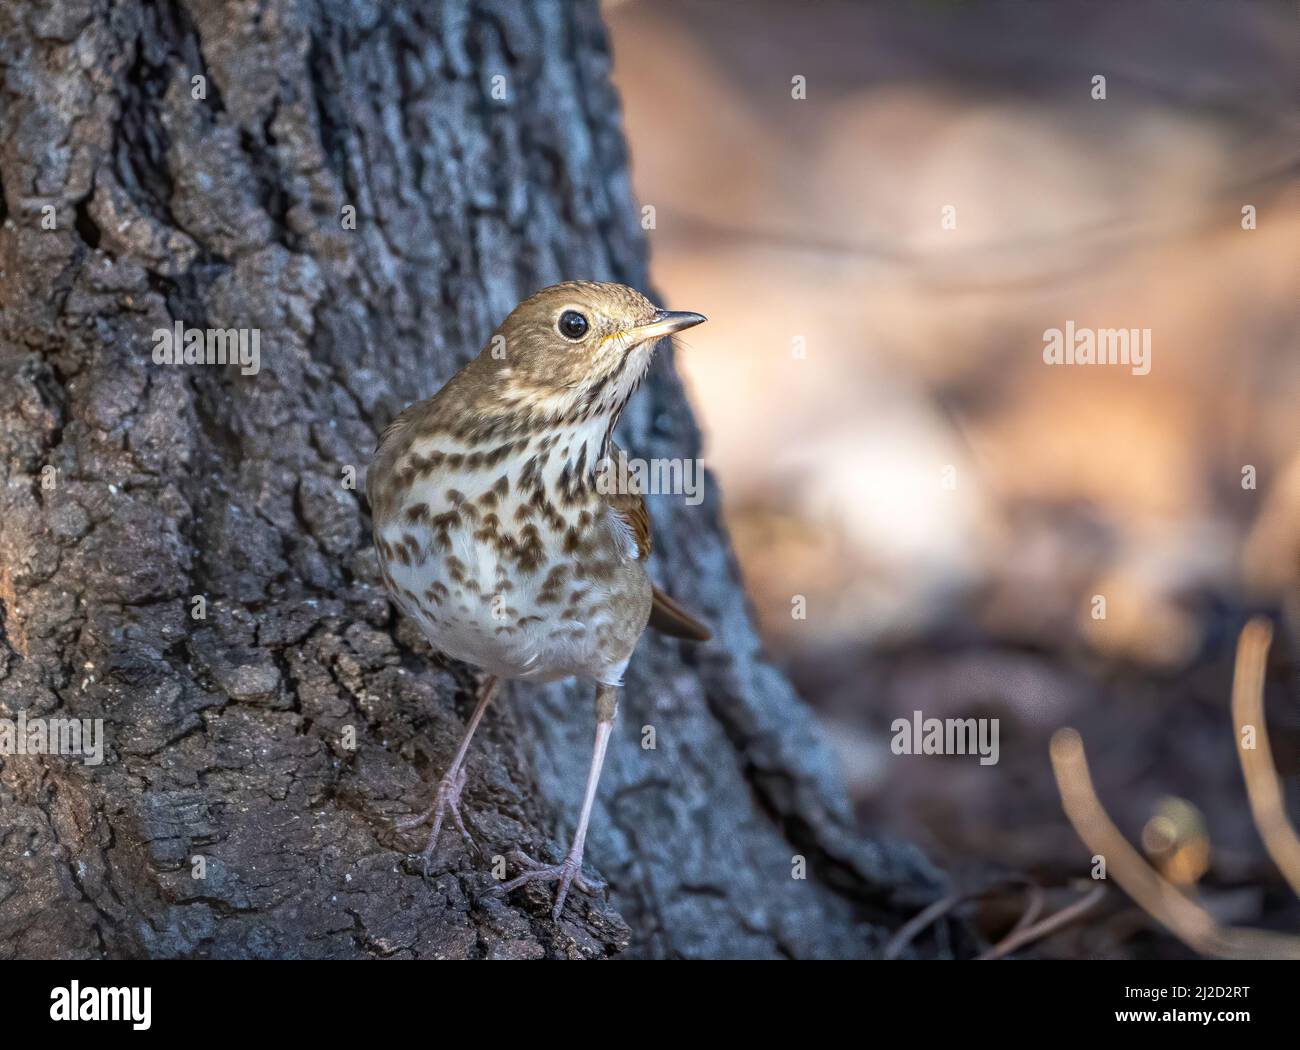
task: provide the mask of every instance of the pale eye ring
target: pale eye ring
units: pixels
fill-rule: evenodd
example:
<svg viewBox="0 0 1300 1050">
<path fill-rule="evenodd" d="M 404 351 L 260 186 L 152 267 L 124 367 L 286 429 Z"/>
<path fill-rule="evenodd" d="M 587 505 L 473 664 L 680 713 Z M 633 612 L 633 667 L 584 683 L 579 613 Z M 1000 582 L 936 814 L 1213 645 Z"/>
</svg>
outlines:
<svg viewBox="0 0 1300 1050">
<path fill-rule="evenodd" d="M 561 335 L 572 341 L 580 341 L 589 331 L 589 321 L 579 310 L 565 310 L 561 315 L 557 323 L 557 328 Z"/>
</svg>

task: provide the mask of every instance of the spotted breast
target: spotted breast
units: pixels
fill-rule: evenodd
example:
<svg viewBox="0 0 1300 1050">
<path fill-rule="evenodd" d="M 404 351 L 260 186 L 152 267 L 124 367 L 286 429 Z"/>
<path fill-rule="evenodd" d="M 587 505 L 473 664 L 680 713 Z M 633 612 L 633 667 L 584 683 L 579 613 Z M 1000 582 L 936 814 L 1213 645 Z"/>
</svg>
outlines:
<svg viewBox="0 0 1300 1050">
<path fill-rule="evenodd" d="M 377 550 L 384 580 L 404 611 L 418 622 L 434 648 L 501 677 L 548 681 L 575 675 L 617 686 L 649 617 L 653 591 L 642 561 L 647 553 L 623 498 L 611 500 L 596 490 L 595 466 L 611 448 L 606 418 L 503 434 L 456 434 L 437 425 L 437 411 L 427 409 L 402 416 L 382 439 L 378 457 L 396 483 L 383 492 L 371 488 Z"/>
</svg>

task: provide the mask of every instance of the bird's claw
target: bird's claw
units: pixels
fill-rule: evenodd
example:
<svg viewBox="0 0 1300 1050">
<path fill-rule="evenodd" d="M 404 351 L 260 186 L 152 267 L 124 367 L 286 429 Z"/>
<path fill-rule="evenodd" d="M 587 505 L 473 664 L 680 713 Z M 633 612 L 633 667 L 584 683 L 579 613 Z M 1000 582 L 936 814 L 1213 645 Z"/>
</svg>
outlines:
<svg viewBox="0 0 1300 1050">
<path fill-rule="evenodd" d="M 478 852 L 477 844 L 465 826 L 460 807 L 460 797 L 467 779 L 467 771 L 463 767 L 454 774 L 445 775 L 439 782 L 432 805 L 423 812 L 399 819 L 394 824 L 400 830 L 408 830 L 420 826 L 432 817 L 433 825 L 426 846 L 421 853 L 424 875 L 428 876 L 432 858 L 435 851 L 446 814 L 450 813 L 454 824 L 471 848 Z"/>
<path fill-rule="evenodd" d="M 559 882 L 551 914 L 554 921 L 560 918 L 570 887 L 575 885 L 582 892 L 590 896 L 595 894 L 595 887 L 581 875 L 581 853 L 569 853 L 560 864 L 542 864 L 522 852 L 516 851 L 521 865 L 528 869 L 522 874 L 497 886 L 495 891 L 505 895 L 527 883 L 535 881 L 555 881 Z"/>
</svg>

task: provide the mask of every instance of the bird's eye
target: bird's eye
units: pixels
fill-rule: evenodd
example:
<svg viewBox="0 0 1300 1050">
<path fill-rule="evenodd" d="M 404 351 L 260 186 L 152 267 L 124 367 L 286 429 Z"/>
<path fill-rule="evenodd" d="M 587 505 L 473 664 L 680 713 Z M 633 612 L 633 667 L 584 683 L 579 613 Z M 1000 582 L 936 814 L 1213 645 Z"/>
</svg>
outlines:
<svg viewBox="0 0 1300 1050">
<path fill-rule="evenodd" d="M 589 325 L 587 318 L 580 312 L 573 310 L 566 310 L 561 314 L 558 324 L 558 328 L 561 334 L 568 339 L 576 341 L 582 339 L 588 331 Z"/>
</svg>

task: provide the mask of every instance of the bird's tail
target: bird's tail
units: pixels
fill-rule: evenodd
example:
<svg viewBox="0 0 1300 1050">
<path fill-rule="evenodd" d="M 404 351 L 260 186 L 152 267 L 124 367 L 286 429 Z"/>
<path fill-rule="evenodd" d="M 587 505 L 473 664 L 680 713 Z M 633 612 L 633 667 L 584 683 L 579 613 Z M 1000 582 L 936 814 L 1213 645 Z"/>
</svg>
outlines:
<svg viewBox="0 0 1300 1050">
<path fill-rule="evenodd" d="M 653 601 L 649 622 L 649 626 L 668 636 L 700 642 L 709 641 L 712 636 L 711 630 L 689 613 L 676 601 L 657 587 L 653 587 Z"/>
</svg>

